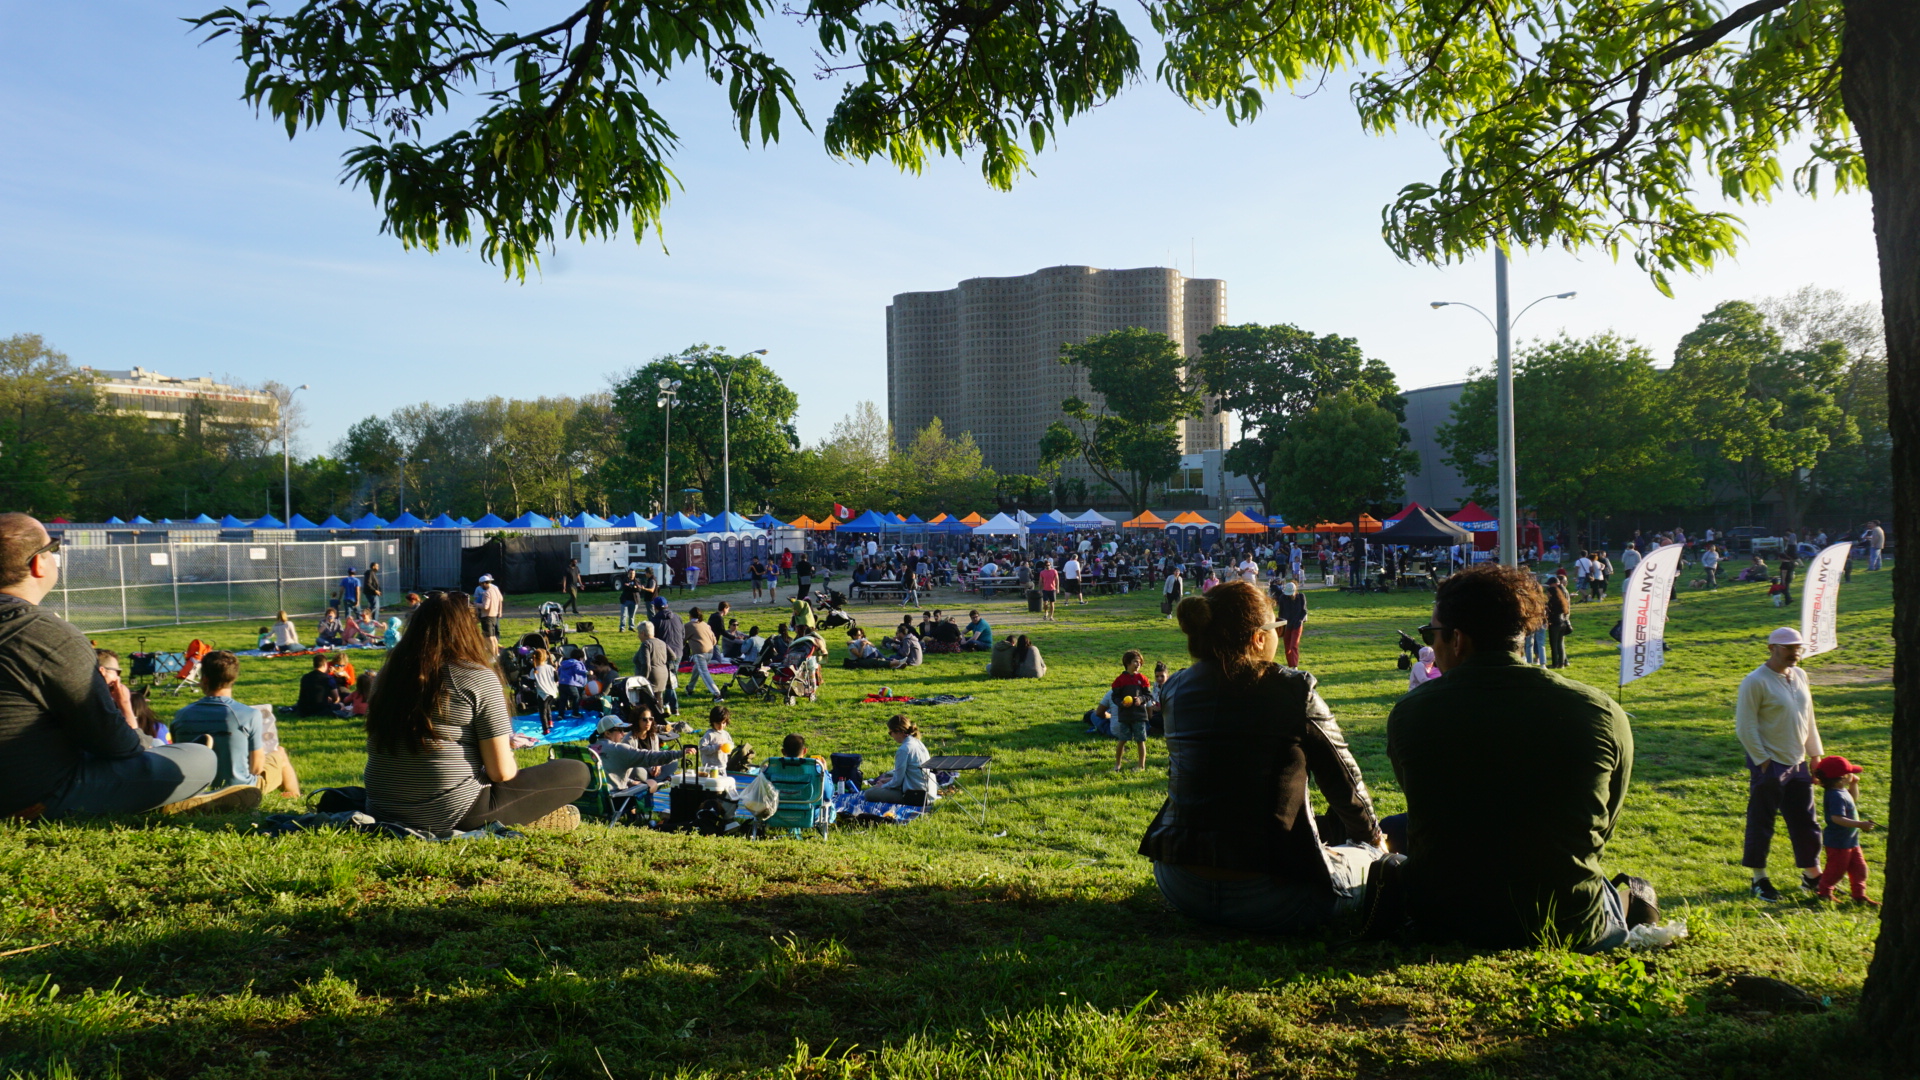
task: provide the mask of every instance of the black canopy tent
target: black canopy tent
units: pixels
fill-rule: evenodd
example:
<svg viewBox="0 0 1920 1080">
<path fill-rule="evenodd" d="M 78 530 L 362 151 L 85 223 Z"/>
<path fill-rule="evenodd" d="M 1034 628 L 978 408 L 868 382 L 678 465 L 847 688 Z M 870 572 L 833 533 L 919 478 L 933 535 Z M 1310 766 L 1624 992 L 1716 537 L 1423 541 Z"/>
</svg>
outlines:
<svg viewBox="0 0 1920 1080">
<path fill-rule="evenodd" d="M 1428 508 L 1422 506 L 1416 508 L 1405 517 L 1388 525 L 1368 538 L 1373 543 L 1392 545 L 1421 546 L 1449 545 L 1472 542 L 1472 532 L 1446 519 Z"/>
</svg>

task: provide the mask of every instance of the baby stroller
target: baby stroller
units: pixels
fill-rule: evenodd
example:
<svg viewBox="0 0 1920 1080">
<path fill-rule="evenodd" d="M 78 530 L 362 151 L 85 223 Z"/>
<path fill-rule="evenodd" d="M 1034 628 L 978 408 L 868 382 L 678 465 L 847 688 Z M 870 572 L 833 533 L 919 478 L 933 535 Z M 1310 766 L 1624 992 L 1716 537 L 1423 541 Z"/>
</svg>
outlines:
<svg viewBox="0 0 1920 1080">
<path fill-rule="evenodd" d="M 772 659 L 765 649 L 753 664 L 739 664 L 732 679 L 723 689 L 723 697 L 728 699 L 753 700 L 771 702 L 780 692 L 774 683 Z"/>
<path fill-rule="evenodd" d="M 816 591 L 811 600 L 818 616 L 818 624 L 821 629 L 851 628 L 858 625 L 854 616 L 844 610 L 846 602 L 844 594 L 837 590 L 825 589 Z"/>
<path fill-rule="evenodd" d="M 551 648 L 565 642 L 567 635 L 563 609 L 558 602 L 549 601 L 543 603 L 539 609 L 540 629 L 538 633 L 546 643 L 546 647 Z"/>
<path fill-rule="evenodd" d="M 800 698 L 815 701 L 818 690 L 817 663 L 815 659 L 817 638 L 803 637 L 795 642 L 771 675 L 773 687 L 782 697 L 784 704 L 790 705 Z"/>
</svg>

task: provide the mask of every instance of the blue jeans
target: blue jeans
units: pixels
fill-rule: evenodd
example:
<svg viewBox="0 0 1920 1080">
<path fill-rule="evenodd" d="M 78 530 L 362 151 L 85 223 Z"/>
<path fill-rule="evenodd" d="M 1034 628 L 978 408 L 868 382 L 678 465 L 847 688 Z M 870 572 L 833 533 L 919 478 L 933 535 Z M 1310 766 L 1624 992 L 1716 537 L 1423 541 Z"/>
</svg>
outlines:
<svg viewBox="0 0 1920 1080">
<path fill-rule="evenodd" d="M 72 778 L 44 802 L 47 817 L 139 813 L 182 800 L 206 790 L 218 771 L 215 751 L 197 743 L 158 746 L 133 757 L 121 759 L 87 756 Z"/>
<path fill-rule="evenodd" d="M 1524 649 L 1524 659 L 1527 663 L 1544 665 L 1546 661 L 1546 630 L 1545 625 L 1525 635 L 1523 639 Z"/>
<path fill-rule="evenodd" d="M 1867 569 L 1870 571 L 1879 571 L 1882 567 L 1882 549 L 1878 548 L 1869 548 L 1868 561 Z"/>
<path fill-rule="evenodd" d="M 623 602 L 620 606 L 620 631 L 625 632 L 635 629 L 637 602 Z"/>
<path fill-rule="evenodd" d="M 1154 877 L 1163 897 L 1178 911 L 1192 919 L 1236 930 L 1258 933 L 1285 933 L 1311 931 L 1338 914 L 1360 907 L 1369 867 L 1385 853 L 1364 843 L 1324 847 L 1334 888 L 1286 882 L 1270 877 L 1235 880 L 1217 880 L 1201 876 L 1179 866 L 1155 862 Z"/>
</svg>

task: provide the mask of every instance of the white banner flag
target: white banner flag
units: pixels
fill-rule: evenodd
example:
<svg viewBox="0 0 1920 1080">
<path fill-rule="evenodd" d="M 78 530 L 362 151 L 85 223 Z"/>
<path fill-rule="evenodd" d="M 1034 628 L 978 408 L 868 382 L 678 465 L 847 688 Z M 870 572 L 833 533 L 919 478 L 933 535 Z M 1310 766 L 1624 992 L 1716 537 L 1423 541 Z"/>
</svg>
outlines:
<svg viewBox="0 0 1920 1080">
<path fill-rule="evenodd" d="M 1650 552 L 1629 572 L 1623 594 L 1620 675 L 1620 685 L 1624 686 L 1657 670 L 1664 664 L 1664 637 L 1674 580 L 1683 551 L 1682 545 L 1670 544 Z"/>
<path fill-rule="evenodd" d="M 1807 563 L 1805 573 L 1799 582 L 1802 593 L 1802 658 L 1834 650 L 1837 646 L 1837 597 L 1852 545 L 1851 540 L 1828 546 Z"/>
</svg>

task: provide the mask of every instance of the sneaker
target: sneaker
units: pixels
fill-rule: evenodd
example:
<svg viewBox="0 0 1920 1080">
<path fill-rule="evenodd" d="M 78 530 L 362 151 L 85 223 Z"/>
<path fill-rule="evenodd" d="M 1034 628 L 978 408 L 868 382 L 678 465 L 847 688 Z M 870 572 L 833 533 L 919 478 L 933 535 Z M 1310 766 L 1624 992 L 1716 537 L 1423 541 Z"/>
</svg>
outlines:
<svg viewBox="0 0 1920 1080">
<path fill-rule="evenodd" d="M 1857 896 L 1852 898 L 1851 902 L 1858 905 L 1877 908 L 1881 906 L 1879 901 L 1866 896 Z"/>
<path fill-rule="evenodd" d="M 1801 880 L 1801 888 L 1805 891 L 1811 893 L 1818 893 L 1820 875 L 1807 875 L 1803 873 Z"/>
<path fill-rule="evenodd" d="M 1782 898 L 1768 877 L 1754 880 L 1750 888 L 1750 893 L 1755 898 L 1770 903 L 1778 902 Z"/>
<path fill-rule="evenodd" d="M 261 791 L 256 785 L 234 785 L 217 791 L 202 793 L 177 802 L 162 806 L 159 812 L 167 814 L 203 813 L 250 811 L 259 808 L 261 801 Z"/>
<path fill-rule="evenodd" d="M 537 831 L 567 832 L 577 829 L 581 823 L 581 815 L 577 806 L 568 804 L 534 821 L 526 823 L 518 828 Z"/>
</svg>

